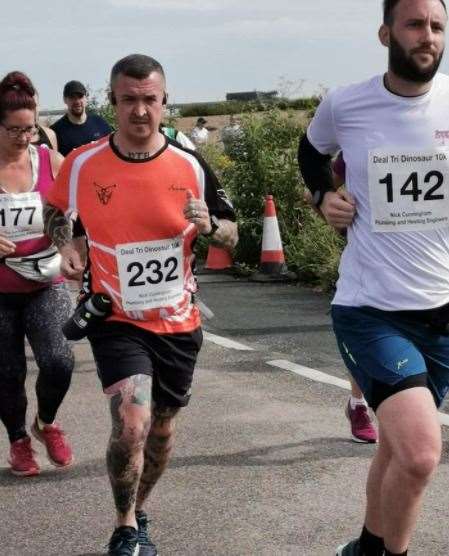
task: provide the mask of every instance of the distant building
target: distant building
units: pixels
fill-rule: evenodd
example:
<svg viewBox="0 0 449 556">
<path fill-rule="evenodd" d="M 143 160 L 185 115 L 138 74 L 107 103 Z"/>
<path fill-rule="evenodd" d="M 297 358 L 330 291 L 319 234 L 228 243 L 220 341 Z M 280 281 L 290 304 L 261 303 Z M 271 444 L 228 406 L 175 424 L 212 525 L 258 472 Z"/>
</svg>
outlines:
<svg viewBox="0 0 449 556">
<path fill-rule="evenodd" d="M 246 102 L 248 101 L 263 100 L 265 101 L 270 100 L 274 100 L 278 95 L 278 91 L 251 91 L 247 92 L 242 92 L 226 93 L 226 101 L 242 101 Z"/>
</svg>

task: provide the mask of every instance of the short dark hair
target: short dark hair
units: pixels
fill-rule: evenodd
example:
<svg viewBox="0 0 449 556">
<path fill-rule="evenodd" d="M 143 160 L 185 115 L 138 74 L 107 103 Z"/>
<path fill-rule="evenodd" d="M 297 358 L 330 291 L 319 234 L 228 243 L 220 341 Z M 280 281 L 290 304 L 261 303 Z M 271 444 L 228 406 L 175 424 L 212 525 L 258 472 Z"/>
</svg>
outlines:
<svg viewBox="0 0 449 556">
<path fill-rule="evenodd" d="M 114 82 L 119 75 L 130 77 L 137 79 L 146 79 L 151 73 L 156 72 L 160 74 L 165 79 L 164 71 L 162 65 L 155 59 L 149 56 L 141 54 L 132 54 L 123 58 L 116 62 L 111 71 L 110 82 L 110 88 L 112 92 Z"/>
<path fill-rule="evenodd" d="M 391 26 L 394 22 L 394 18 L 393 13 L 394 9 L 400 0 L 384 0 L 383 5 L 383 21 L 385 25 Z M 447 13 L 446 5 L 444 0 L 440 0 L 440 1 L 444 8 Z"/>
</svg>

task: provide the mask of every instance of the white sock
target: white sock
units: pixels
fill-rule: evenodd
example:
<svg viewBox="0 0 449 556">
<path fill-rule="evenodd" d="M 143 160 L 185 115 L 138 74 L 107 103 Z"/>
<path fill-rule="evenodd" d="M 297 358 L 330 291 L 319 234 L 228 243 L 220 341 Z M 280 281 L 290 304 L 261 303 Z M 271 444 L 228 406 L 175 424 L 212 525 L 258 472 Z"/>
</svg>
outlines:
<svg viewBox="0 0 449 556">
<path fill-rule="evenodd" d="M 44 426 L 47 425 L 48 425 L 48 423 L 44 423 L 39 417 L 38 415 L 36 421 L 37 423 L 37 427 L 38 425 L 39 430 L 43 430 Z M 52 422 L 50 425 L 53 424 Z"/>
<path fill-rule="evenodd" d="M 351 409 L 355 410 L 356 405 L 362 405 L 367 406 L 367 403 L 364 397 L 362 395 L 362 398 L 359 398 L 353 397 L 351 394 L 350 399 L 350 405 Z"/>
</svg>

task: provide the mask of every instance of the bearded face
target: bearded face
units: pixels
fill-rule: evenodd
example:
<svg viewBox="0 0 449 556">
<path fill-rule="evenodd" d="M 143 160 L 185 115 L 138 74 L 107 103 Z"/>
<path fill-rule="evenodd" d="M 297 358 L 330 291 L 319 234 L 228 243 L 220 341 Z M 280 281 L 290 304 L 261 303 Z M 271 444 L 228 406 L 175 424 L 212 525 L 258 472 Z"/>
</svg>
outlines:
<svg viewBox="0 0 449 556">
<path fill-rule="evenodd" d="M 389 65 L 394 74 L 403 79 L 410 82 L 426 83 L 432 80 L 439 68 L 444 51 L 438 52 L 429 45 L 424 44 L 411 49 L 407 51 L 396 38 L 390 29 L 389 60 Z"/>
</svg>

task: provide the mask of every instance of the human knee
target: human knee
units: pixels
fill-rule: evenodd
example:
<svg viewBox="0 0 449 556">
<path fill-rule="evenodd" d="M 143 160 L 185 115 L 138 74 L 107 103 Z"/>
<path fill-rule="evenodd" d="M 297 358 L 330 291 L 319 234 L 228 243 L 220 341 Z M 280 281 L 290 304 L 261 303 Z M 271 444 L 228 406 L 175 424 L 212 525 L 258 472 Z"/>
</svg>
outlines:
<svg viewBox="0 0 449 556">
<path fill-rule="evenodd" d="M 71 377 L 74 367 L 75 360 L 73 355 L 70 351 L 69 353 L 53 353 L 45 358 L 45 359 L 39 362 L 40 371 L 45 374 L 52 377 L 52 381 L 64 382 Z"/>
<path fill-rule="evenodd" d="M 170 437 L 174 433 L 175 427 L 175 417 L 179 411 L 179 408 L 161 408 L 155 407 L 153 409 L 150 432 L 153 435 L 163 437 Z"/>
<path fill-rule="evenodd" d="M 416 446 L 401 458 L 400 466 L 405 473 L 415 481 L 425 481 L 429 479 L 437 467 L 439 463 L 441 455 L 441 444 L 435 438 L 433 440 L 426 443 L 426 447 L 421 444 Z"/>
<path fill-rule="evenodd" d="M 143 411 L 137 415 L 134 413 L 126 414 L 126 407 L 122 424 L 121 440 L 130 447 L 141 447 L 145 440 L 149 430 L 151 422 L 149 411 Z"/>
</svg>

